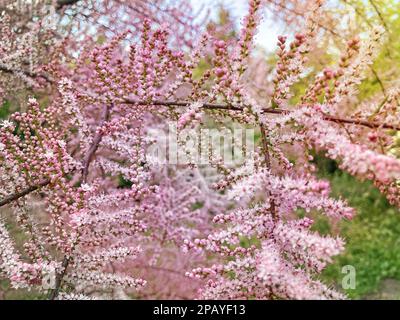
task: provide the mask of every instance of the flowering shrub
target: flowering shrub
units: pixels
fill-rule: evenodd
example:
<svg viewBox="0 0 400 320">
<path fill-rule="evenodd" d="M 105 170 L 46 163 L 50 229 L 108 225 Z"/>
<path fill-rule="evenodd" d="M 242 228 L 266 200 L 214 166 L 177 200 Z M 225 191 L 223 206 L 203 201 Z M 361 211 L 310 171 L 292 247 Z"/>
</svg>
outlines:
<svg viewBox="0 0 400 320">
<path fill-rule="evenodd" d="M 345 241 L 337 235 L 323 236 L 314 231 L 310 212 L 321 214 L 334 221 L 352 218 L 355 213 L 344 200 L 331 198 L 329 182 L 316 178 L 311 152 L 315 149 L 338 161 L 342 169 L 359 178 L 372 180 L 393 204 L 398 204 L 400 161 L 380 147 L 382 139 L 390 140 L 390 130 L 397 130 L 396 107 L 391 109 L 387 98 L 378 113 L 370 114 L 368 108 L 349 115 L 340 110 L 343 101 L 354 95 L 383 37 L 381 28 L 374 29 L 367 40 L 350 39 L 336 67 L 324 68 L 297 99 L 292 89 L 307 73 L 307 57 L 316 44 L 321 29 L 315 17 L 324 13 L 322 1 L 310 1 L 311 8 L 305 16 L 304 30 L 292 38 L 279 36 L 276 67 L 269 76 L 267 68 L 254 68 L 254 39 L 265 5 L 261 0 L 251 0 L 237 38 L 222 38 L 211 29 L 199 34 L 200 26 L 190 22 L 195 15 L 186 1 L 157 1 L 151 4 L 139 0 L 119 6 L 118 1 L 97 2 L 89 16 L 77 1 L 58 1 L 52 15 L 61 19 L 71 11 L 86 17 L 85 23 L 69 34 L 62 23 L 55 25 L 48 59 L 35 55 L 33 70 L 24 69 L 24 57 L 34 49 L 40 50 L 42 42 L 27 45 L 25 38 L 42 30 L 36 23 L 24 35 L 13 30 L 5 13 L 1 22 L 0 63 L 2 99 L 10 99 L 15 81 L 36 95 L 0 123 L 0 205 L 5 213 L 0 222 L 0 276 L 9 280 L 12 287 L 39 290 L 51 299 L 135 298 L 220 299 L 341 299 L 346 297 L 320 281 L 317 275 L 344 249 Z M 186 142 L 187 133 L 206 128 L 255 128 L 260 134 L 255 139 L 256 148 L 246 153 L 243 163 L 228 163 L 218 152 L 218 144 L 208 144 L 202 150 L 208 162 L 199 164 L 194 156 L 200 145 Z M 154 145 L 171 151 L 172 146 L 168 141 L 151 137 L 152 130 L 169 137 L 171 124 L 175 125 L 178 146 L 186 161 L 160 162 L 148 153 Z M 90 26 L 90 18 L 109 17 L 110 26 L 94 25 L 97 34 L 106 30 L 106 40 L 98 39 Z M 15 224 L 25 237 L 14 240 L 9 224 Z M 265 90 L 256 90 L 253 81 L 268 78 Z M 241 137 L 233 137 L 233 145 L 240 145 Z M 115 15 L 130 18 L 118 21 Z"/>
</svg>

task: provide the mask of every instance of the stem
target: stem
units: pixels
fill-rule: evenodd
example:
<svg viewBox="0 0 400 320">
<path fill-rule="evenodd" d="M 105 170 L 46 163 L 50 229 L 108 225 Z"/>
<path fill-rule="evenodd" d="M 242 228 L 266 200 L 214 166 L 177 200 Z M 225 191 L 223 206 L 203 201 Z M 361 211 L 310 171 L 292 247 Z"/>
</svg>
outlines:
<svg viewBox="0 0 400 320">
<path fill-rule="evenodd" d="M 81 0 L 57 0 L 56 4 L 57 10 L 59 10 L 63 8 L 65 6 L 69 6 L 74 4 L 80 1 Z"/>
<path fill-rule="evenodd" d="M 40 74 L 32 72 L 28 70 L 17 70 L 7 67 L 6 65 L 0 64 L 0 71 L 7 73 L 12 74 L 22 73 L 31 78 L 42 78 L 44 79 L 49 83 L 51 84 L 55 81 L 48 76 L 48 75 L 41 73 Z"/>
<path fill-rule="evenodd" d="M 393 125 L 385 123 L 373 122 L 365 120 L 349 118 L 344 118 L 323 114 L 323 119 L 327 121 L 339 123 L 344 123 L 358 125 L 367 127 L 372 128 L 378 128 L 389 129 L 393 130 L 400 131 L 400 126 Z M 166 106 L 189 106 L 192 102 L 178 101 L 141 101 L 130 99 L 124 99 L 122 103 L 137 105 L 143 105 Z M 203 103 L 202 108 L 211 110 L 215 109 L 219 109 L 233 111 L 243 111 L 243 107 L 228 104 L 208 103 Z M 290 110 L 275 108 L 262 109 L 262 113 L 279 114 L 283 114 L 290 113 Z"/>
<path fill-rule="evenodd" d="M 388 129 L 400 131 L 400 127 L 385 123 L 373 122 L 365 120 L 361 120 L 348 118 L 343 118 L 327 115 L 323 115 L 323 120 L 345 124 L 351 124 L 368 127 L 373 129 L 376 128 Z M 124 99 L 123 103 L 138 105 L 172 106 L 187 106 L 191 104 L 190 102 L 168 101 L 140 101 L 129 99 Z M 45 180 L 37 185 L 31 186 L 20 192 L 9 196 L 0 201 L 0 207 L 18 199 L 50 183 L 48 180 Z M 102 134 L 97 134 L 94 139 L 92 147 L 89 150 L 84 162 L 83 176 L 83 180 L 86 181 L 90 163 L 95 153 L 102 138 Z M 235 111 L 243 111 L 243 108 L 236 106 L 226 104 L 206 103 L 202 105 L 204 109 L 219 109 Z M 263 113 L 278 114 L 282 114 L 289 113 L 289 110 L 279 109 L 263 109 Z M 106 110 L 106 117 L 109 117 L 111 106 Z"/>
<path fill-rule="evenodd" d="M 23 197 L 28 194 L 41 188 L 42 187 L 46 186 L 50 183 L 50 179 L 46 179 L 33 186 L 30 186 L 23 190 L 7 197 L 0 201 L 0 207 L 1 207 L 19 199 L 19 198 Z"/>
<path fill-rule="evenodd" d="M 82 172 L 82 178 L 83 182 L 86 182 L 88 176 L 90 163 L 91 163 L 96 152 L 103 137 L 104 133 L 100 131 L 101 132 L 97 132 L 93 140 L 92 144 L 87 153 L 84 159 L 84 164 Z M 107 105 L 104 111 L 102 122 L 99 127 L 99 128 L 105 124 L 109 119 L 110 115 L 110 112 L 113 106 L 114 105 Z"/>
<path fill-rule="evenodd" d="M 86 183 L 89 171 L 89 167 L 104 135 L 105 134 L 101 131 L 97 131 L 92 143 L 87 153 L 84 158 L 84 166 L 82 172 L 82 182 Z M 57 274 L 56 279 L 55 288 L 51 292 L 49 296 L 49 300 L 55 300 L 57 297 L 63 281 L 64 276 L 66 275 L 69 264 L 72 256 L 72 251 L 70 255 L 65 255 L 63 259 L 61 273 Z M 106 105 L 103 115 L 102 120 L 98 128 L 99 129 L 106 123 L 109 121 L 111 109 L 113 108 L 113 104 L 109 104 L 111 105 Z"/>
<path fill-rule="evenodd" d="M 70 259 L 68 256 L 64 256 L 64 258 L 62 264 L 62 269 L 61 273 L 56 276 L 56 278 L 55 289 L 52 290 L 49 297 L 49 300 L 53 300 L 57 297 L 64 277 L 70 261 Z"/>
<path fill-rule="evenodd" d="M 269 148 L 265 126 L 262 123 L 260 126 L 262 143 L 263 147 L 265 163 L 265 166 L 269 169 L 271 169 L 271 159 L 270 155 Z M 270 202 L 271 207 L 270 208 L 273 219 L 275 222 L 277 219 L 276 206 L 275 202 L 272 198 Z M 267 193 L 269 197 L 271 195 L 268 189 Z"/>
</svg>

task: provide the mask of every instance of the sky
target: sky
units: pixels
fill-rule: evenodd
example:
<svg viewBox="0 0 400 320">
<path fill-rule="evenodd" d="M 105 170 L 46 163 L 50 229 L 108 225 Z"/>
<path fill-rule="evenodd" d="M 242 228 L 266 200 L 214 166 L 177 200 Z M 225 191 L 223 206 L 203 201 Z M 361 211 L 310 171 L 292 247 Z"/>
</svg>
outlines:
<svg viewBox="0 0 400 320">
<path fill-rule="evenodd" d="M 236 19 L 239 28 L 241 19 L 244 17 L 247 12 L 247 0 L 190 0 L 195 10 L 195 12 L 203 7 L 210 8 L 211 17 L 216 19 L 218 11 L 214 9 L 218 8 L 218 4 L 222 3 L 225 8 L 229 9 L 232 14 Z M 270 16 L 270 12 L 266 11 L 263 19 L 258 31 L 256 38 L 256 45 L 261 47 L 265 49 L 270 52 L 275 51 L 276 47 L 277 37 L 281 34 L 282 30 L 276 23 L 274 23 Z"/>
</svg>

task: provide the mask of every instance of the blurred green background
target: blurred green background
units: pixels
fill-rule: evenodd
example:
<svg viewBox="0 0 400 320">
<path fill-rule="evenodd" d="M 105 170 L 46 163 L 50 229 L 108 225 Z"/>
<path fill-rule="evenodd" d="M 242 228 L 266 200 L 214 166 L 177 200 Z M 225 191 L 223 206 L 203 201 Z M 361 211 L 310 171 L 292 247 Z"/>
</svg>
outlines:
<svg viewBox="0 0 400 320">
<path fill-rule="evenodd" d="M 317 156 L 316 161 L 320 171 L 320 177 L 331 181 L 332 196 L 346 198 L 350 205 L 357 210 L 356 216 L 350 221 L 342 221 L 331 231 L 332 227 L 323 217 L 316 220 L 315 229 L 322 233 L 339 233 L 346 241 L 346 248 L 344 253 L 336 258 L 333 264 L 329 265 L 322 275 L 322 279 L 341 290 L 341 281 L 345 275 L 342 271 L 342 267 L 346 265 L 353 265 L 356 271 L 356 288 L 345 290 L 350 299 L 400 299 L 400 213 L 398 209 L 391 206 L 370 181 L 361 182 L 339 169 L 334 161 L 326 159 L 321 156 Z"/>
</svg>

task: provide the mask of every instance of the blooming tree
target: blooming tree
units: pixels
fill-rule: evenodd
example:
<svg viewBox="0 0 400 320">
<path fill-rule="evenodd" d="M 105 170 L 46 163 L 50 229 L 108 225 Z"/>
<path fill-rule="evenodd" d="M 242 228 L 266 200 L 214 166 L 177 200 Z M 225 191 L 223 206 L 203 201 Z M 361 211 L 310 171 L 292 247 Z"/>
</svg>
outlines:
<svg viewBox="0 0 400 320">
<path fill-rule="evenodd" d="M 209 28 L 199 35 L 200 27 L 190 19 L 196 16 L 186 1 L 136 1 L 55 1 L 51 16 L 59 22 L 44 34 L 40 23 L 33 21 L 31 27 L 22 33 L 12 27 L 15 22 L 4 12 L 1 23 L 0 62 L 2 97 L 9 100 L 17 83 L 32 95 L 25 103 L 0 124 L 0 206 L 3 214 L 0 223 L 0 276 L 9 280 L 12 287 L 38 290 L 52 299 L 135 298 L 278 299 L 341 299 L 346 297 L 318 280 L 318 274 L 344 249 L 345 243 L 339 236 L 323 236 L 314 231 L 311 210 L 334 220 L 351 219 L 355 212 L 344 200 L 331 198 L 329 182 L 316 178 L 311 150 L 318 149 L 339 162 L 342 169 L 359 178 L 372 180 L 393 204 L 397 204 L 400 161 L 380 148 L 382 139 L 390 140 L 390 130 L 397 130 L 396 108 L 391 108 L 396 92 L 374 114 L 366 107 L 349 116 L 342 113 L 341 104 L 354 94 L 374 56 L 383 32 L 379 27 L 371 31 L 368 39 L 350 38 L 336 66 L 323 69 L 298 98 L 294 99 L 291 88 L 307 74 L 307 57 L 316 45 L 322 27 L 315 18 L 324 13 L 323 1 L 306 1 L 310 6 L 301 31 L 291 38 L 280 36 L 277 43 L 277 64 L 271 75 L 269 68 L 255 67 L 263 61 L 253 55 L 254 38 L 266 4 L 259 0 L 251 0 L 237 37 L 221 38 L 221 30 Z M 204 162 L 196 156 L 200 145 L 186 141 L 206 129 L 224 128 L 224 140 L 230 140 L 235 154 L 245 152 L 244 161 L 231 163 L 219 151 L 219 144 L 208 143 L 201 150 Z M 228 134 L 235 127 L 256 129 L 254 150 L 244 150 L 242 138 Z M 149 151 L 155 148 L 160 151 L 178 148 L 179 158 L 166 157 L 163 162 Z M 31 67 L 27 68 L 23 60 L 33 52 Z M 25 235 L 15 240 L 11 225 Z M 48 55 L 40 55 L 44 42 Z M 169 142 L 171 136 L 176 137 L 175 146 Z M 31 36 L 38 41 L 28 44 Z"/>
</svg>

